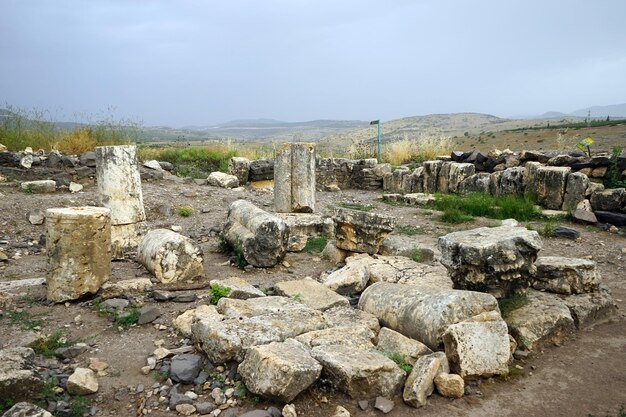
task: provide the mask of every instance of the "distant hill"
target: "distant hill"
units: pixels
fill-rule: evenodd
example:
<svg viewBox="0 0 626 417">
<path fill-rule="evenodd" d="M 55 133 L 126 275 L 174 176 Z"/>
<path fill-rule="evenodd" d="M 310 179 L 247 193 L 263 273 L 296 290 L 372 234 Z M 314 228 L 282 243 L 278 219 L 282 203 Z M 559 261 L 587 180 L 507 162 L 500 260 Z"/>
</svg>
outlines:
<svg viewBox="0 0 626 417">
<path fill-rule="evenodd" d="M 626 103 L 621 103 L 623 104 L 618 104 L 602 106 L 592 106 L 587 108 L 581 109 L 575 111 L 570 113 L 569 115 L 586 118 L 590 112 L 591 118 L 605 118 L 608 116 L 612 118 L 626 118 Z"/>
</svg>

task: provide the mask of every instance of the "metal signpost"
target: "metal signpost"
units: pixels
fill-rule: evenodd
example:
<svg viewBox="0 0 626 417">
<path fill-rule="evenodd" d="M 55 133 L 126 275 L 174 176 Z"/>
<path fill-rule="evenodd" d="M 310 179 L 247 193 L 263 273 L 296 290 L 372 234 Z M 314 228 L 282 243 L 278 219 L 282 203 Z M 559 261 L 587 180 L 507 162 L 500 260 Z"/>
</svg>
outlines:
<svg viewBox="0 0 626 417">
<path fill-rule="evenodd" d="M 381 152 L 380 133 L 380 120 L 375 120 L 370 122 L 370 125 L 377 125 L 377 158 L 379 164 L 381 161 Z"/>
</svg>

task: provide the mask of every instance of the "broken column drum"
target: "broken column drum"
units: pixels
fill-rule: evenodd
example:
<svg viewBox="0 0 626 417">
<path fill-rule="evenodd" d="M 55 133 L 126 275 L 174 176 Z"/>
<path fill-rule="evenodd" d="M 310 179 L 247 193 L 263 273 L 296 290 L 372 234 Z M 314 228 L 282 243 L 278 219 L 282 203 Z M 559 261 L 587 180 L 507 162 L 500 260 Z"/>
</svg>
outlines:
<svg viewBox="0 0 626 417">
<path fill-rule="evenodd" d="M 395 224 L 395 218 L 379 214 L 371 213 L 351 209 L 337 208 L 333 220 L 335 224 L 336 242 L 337 247 L 341 249 L 353 252 L 368 253 L 371 255 L 378 253 L 380 246 L 389 233 L 393 231 Z"/>
<path fill-rule="evenodd" d="M 308 143 L 290 143 L 284 145 L 277 155 L 275 160 L 274 171 L 274 198 L 275 210 L 278 212 L 293 212 L 310 213 L 314 211 L 315 201 L 315 170 L 316 166 L 315 149 L 315 145 Z"/>
<path fill-rule="evenodd" d="M 55 208 L 46 210 L 46 244 L 48 257 L 47 280 L 47 297 L 49 301 L 60 302 L 77 299 L 88 293 L 96 293 L 104 282 L 109 279 L 111 270 L 111 236 L 110 209 L 98 207 L 73 207 L 71 208 Z"/>
<path fill-rule="evenodd" d="M 203 256 L 201 248 L 192 240 L 189 238 L 167 229 L 154 229 L 147 233 L 138 246 L 138 261 L 154 274 L 159 281 L 163 283 L 169 283 L 191 279 L 195 278 L 203 274 Z"/>
<path fill-rule="evenodd" d="M 114 259 L 124 258 L 124 251 L 135 250 L 146 228 L 140 176 L 138 166 L 135 146 L 106 146 L 104 147 L 96 147 L 96 168 L 99 202 L 103 206 L 111 210 L 111 233 L 112 255 Z"/>
</svg>

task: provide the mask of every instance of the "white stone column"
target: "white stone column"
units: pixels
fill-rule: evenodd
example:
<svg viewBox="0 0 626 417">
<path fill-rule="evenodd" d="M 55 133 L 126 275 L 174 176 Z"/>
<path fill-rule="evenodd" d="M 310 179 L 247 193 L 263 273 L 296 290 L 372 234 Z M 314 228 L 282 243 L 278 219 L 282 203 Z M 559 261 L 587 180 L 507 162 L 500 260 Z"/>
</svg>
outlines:
<svg viewBox="0 0 626 417">
<path fill-rule="evenodd" d="M 96 167 L 99 201 L 101 205 L 111 210 L 111 235 L 112 255 L 114 259 L 124 258 L 124 251 L 135 250 L 146 229 L 140 174 L 138 166 L 135 146 L 112 146 L 96 147 Z"/>
<path fill-rule="evenodd" d="M 285 144 L 276 157 L 274 169 L 274 194 L 275 210 L 278 212 L 299 212 L 310 213 L 314 211 L 315 201 L 315 170 L 316 166 L 315 151 L 315 145 L 310 143 L 292 143 Z"/>
<path fill-rule="evenodd" d="M 111 268 L 111 231 L 110 210 L 102 207 L 74 207 L 70 208 L 54 208 L 46 210 L 46 242 L 48 259 L 47 278 L 47 299 L 54 302 L 60 302 L 77 299 L 88 293 L 96 293 L 104 282 L 109 279 Z"/>
</svg>

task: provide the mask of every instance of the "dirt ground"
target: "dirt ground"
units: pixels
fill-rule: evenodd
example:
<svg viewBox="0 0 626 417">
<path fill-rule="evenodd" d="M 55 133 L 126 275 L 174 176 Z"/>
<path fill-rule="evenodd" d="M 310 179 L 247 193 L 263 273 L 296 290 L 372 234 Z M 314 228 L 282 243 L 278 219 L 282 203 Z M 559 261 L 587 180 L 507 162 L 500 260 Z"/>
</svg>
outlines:
<svg viewBox="0 0 626 417">
<path fill-rule="evenodd" d="M 626 237 L 593 227 L 568 225 L 581 231 L 579 241 L 544 237 L 544 247 L 539 254 L 578 257 L 589 256 L 597 262 L 604 281 L 611 289 L 619 308 L 617 316 L 578 333 L 560 347 L 552 347 L 517 363 L 522 369 L 514 378 L 485 380 L 469 395 L 455 401 L 432 395 L 426 408 L 416 409 L 404 405 L 399 397 L 395 399 L 395 408 L 388 414 L 392 417 L 419 416 L 578 416 L 616 414 L 620 404 L 626 404 L 626 321 L 624 315 L 626 289 Z M 100 391 L 91 396 L 92 404 L 100 409 L 97 415 L 134 416 L 137 400 L 133 395 L 119 402 L 113 398 L 119 389 L 140 384 L 150 387 L 155 382 L 154 375 L 144 375 L 139 371 L 155 347 L 155 341 L 163 339 L 167 348 L 180 347 L 184 341 L 171 328 L 171 320 L 177 315 L 206 301 L 199 300 L 189 303 L 145 301 L 158 306 L 164 314 L 154 323 L 120 331 L 89 305 L 89 299 L 58 305 L 46 304 L 44 287 L 38 287 L 13 298 L 0 317 L 0 348 L 23 344 L 37 336 L 9 320 L 7 312 L 22 309 L 43 322 L 35 333 L 49 334 L 59 329 L 70 339 L 90 343 L 91 350 L 79 356 L 75 361 L 84 366 L 90 357 L 96 357 L 110 364 L 109 376 L 99 377 Z M 181 226 L 181 233 L 199 241 L 205 253 L 205 277 L 187 288 L 200 295 L 208 293 L 206 286 L 210 280 L 237 276 L 267 289 L 277 281 L 315 277 L 334 266 L 327 261 L 309 253 L 289 253 L 286 258 L 288 266 L 243 271 L 229 264 L 227 255 L 214 252 L 216 239 L 212 238 L 225 221 L 228 204 L 242 197 L 270 211 L 273 192 L 267 189 L 226 190 L 204 185 L 161 181 L 144 183 L 143 192 L 148 222 L 151 228 Z M 96 186 L 87 183 L 83 193 L 71 194 L 66 190 L 51 194 L 30 194 L 21 192 L 14 186 L 0 186 L 0 247 L 9 257 L 8 262 L 0 262 L 0 282 L 45 277 L 46 257 L 41 244 L 45 225 L 30 225 L 27 214 L 36 209 L 96 204 Z M 418 226 L 425 232 L 414 238 L 435 243 L 438 236 L 457 230 L 497 224 L 495 220 L 481 219 L 455 226 L 439 222 L 437 212 L 410 207 L 388 205 L 379 201 L 380 193 L 349 190 L 336 193 L 318 192 L 318 212 L 330 214 L 339 201 L 375 205 L 375 212 L 396 216 L 398 224 Z M 319 386 L 300 396 L 294 402 L 300 416 L 331 416 L 337 404 L 344 406 L 354 415 L 380 415 L 381 411 L 359 409 L 356 401 Z M 113 263 L 112 280 L 151 276 L 144 268 L 131 260 Z M 179 205 L 189 205 L 194 209 L 191 217 L 180 217 L 173 209 Z M 239 412 L 268 406 L 272 403 L 245 401 Z M 170 416 L 175 414 L 162 409 L 151 411 L 150 416 Z M 166 330 L 157 330 L 160 323 Z"/>
</svg>

